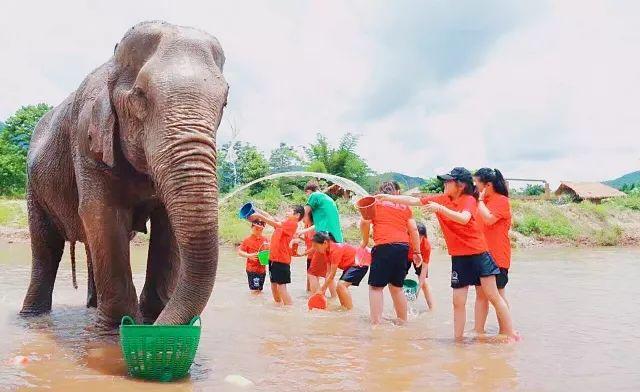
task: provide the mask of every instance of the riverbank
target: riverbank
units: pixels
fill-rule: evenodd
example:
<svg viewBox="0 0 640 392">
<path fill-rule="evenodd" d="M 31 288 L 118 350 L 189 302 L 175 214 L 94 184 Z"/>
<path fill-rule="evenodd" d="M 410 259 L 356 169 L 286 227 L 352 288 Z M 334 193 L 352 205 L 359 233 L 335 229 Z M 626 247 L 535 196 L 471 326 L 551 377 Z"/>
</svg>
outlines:
<svg viewBox="0 0 640 392">
<path fill-rule="evenodd" d="M 628 197 L 597 204 L 588 202 L 559 204 L 553 201 L 512 200 L 513 226 L 510 234 L 513 248 L 578 246 L 589 247 L 612 246 L 640 246 L 640 197 Z M 243 201 L 250 199 L 263 208 L 281 214 L 289 201 L 282 194 L 272 194 L 266 198 L 251 198 L 247 195 L 239 197 L 220 207 L 220 233 L 221 243 L 238 244 L 248 233 L 248 223 L 237 218 L 237 210 Z M 0 239 L 10 242 L 29 242 L 26 201 L 22 199 L 0 199 Z M 353 205 L 341 200 L 339 206 L 346 239 L 351 242 L 359 242 L 359 216 Z M 417 219 L 422 220 L 427 226 L 431 241 L 437 247 L 444 248 L 444 242 L 436 219 L 432 215 L 425 216 L 420 209 L 414 209 Z M 135 241 L 139 243 L 148 241 L 148 235 L 137 234 Z"/>
</svg>

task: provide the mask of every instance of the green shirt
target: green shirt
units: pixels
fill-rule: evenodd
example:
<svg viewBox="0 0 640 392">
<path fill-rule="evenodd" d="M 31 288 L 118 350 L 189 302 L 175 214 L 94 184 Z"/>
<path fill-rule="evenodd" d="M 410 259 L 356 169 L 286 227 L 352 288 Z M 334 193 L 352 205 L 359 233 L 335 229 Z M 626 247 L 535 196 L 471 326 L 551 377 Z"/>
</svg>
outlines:
<svg viewBox="0 0 640 392">
<path fill-rule="evenodd" d="M 337 242 L 341 243 L 344 241 L 339 216 L 336 204 L 329 196 L 321 192 L 314 192 L 308 197 L 307 204 L 312 208 L 313 219 L 316 232 L 321 231 L 327 231 L 333 235 Z"/>
</svg>

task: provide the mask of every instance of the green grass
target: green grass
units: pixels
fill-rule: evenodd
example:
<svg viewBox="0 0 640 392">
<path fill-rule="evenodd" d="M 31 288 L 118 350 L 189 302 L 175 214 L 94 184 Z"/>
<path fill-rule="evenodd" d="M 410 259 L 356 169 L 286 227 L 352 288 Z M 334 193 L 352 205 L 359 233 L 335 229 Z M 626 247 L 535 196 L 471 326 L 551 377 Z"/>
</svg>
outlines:
<svg viewBox="0 0 640 392">
<path fill-rule="evenodd" d="M 26 205 L 25 200 L 15 199 L 4 199 L 0 199 L 0 226 L 5 226 L 15 228 L 26 228 L 28 224 Z"/>
<path fill-rule="evenodd" d="M 622 209 L 628 209 L 636 211 L 640 211 L 640 195 L 627 195 L 629 196 L 615 198 L 605 201 L 602 205 L 610 206 Z"/>
<path fill-rule="evenodd" d="M 547 216 L 538 215 L 533 213 L 526 213 L 523 217 L 514 223 L 514 229 L 522 234 L 527 236 L 548 237 L 572 240 L 576 238 L 578 231 L 565 216 L 558 213 L 554 213 Z"/>
<path fill-rule="evenodd" d="M 596 204 L 589 201 L 584 201 L 580 203 L 579 202 L 578 207 L 587 213 L 594 216 L 601 221 L 605 221 L 609 215 L 609 206 L 605 204 Z"/>
</svg>

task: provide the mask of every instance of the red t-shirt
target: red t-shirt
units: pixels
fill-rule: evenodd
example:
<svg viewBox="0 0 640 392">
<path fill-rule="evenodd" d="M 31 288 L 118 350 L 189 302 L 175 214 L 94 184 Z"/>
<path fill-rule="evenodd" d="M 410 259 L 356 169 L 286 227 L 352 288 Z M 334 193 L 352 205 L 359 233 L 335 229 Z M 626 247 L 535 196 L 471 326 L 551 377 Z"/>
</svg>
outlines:
<svg viewBox="0 0 640 392">
<path fill-rule="evenodd" d="M 355 264 L 355 259 L 357 248 L 354 246 L 344 243 L 333 243 L 333 242 L 329 244 L 327 252 L 327 263 L 331 265 L 337 265 L 338 268 L 342 270 L 346 270 Z"/>
<path fill-rule="evenodd" d="M 408 231 L 408 220 L 413 217 L 411 209 L 407 206 L 386 201 L 377 201 L 375 205 L 375 216 L 372 221 L 373 227 L 373 238 L 376 245 L 395 243 L 409 243 L 410 239 Z"/>
<path fill-rule="evenodd" d="M 439 213 L 436 214 L 440 224 L 447 247 L 448 253 L 452 256 L 463 256 L 479 254 L 487 251 L 487 246 L 477 215 L 477 201 L 472 195 L 462 195 L 458 199 L 454 200 L 445 195 L 437 195 L 420 198 L 423 205 L 431 201 L 438 203 L 454 211 L 458 212 L 467 211 L 471 213 L 471 219 L 464 225 L 456 222 Z"/>
<path fill-rule="evenodd" d="M 499 267 L 508 269 L 510 267 L 511 255 L 511 245 L 509 235 L 509 231 L 512 219 L 509 198 L 500 194 L 493 194 L 485 196 L 485 204 L 491 213 L 497 220 L 494 224 L 490 225 L 480 217 L 479 221 L 483 230 L 489 252 Z"/>
<path fill-rule="evenodd" d="M 248 237 L 244 239 L 240 246 L 240 250 L 249 253 L 256 253 L 260 251 L 269 249 L 269 243 L 267 238 L 261 235 L 257 236 L 252 234 Z M 257 259 L 247 258 L 246 263 L 246 272 L 262 273 L 261 274 L 266 272 L 265 266 L 261 265 Z"/>
<path fill-rule="evenodd" d="M 423 260 L 423 263 L 427 263 L 428 264 L 430 260 L 431 246 L 429 241 L 427 237 L 420 236 L 420 252 L 422 256 Z M 412 243 L 410 242 L 409 246 L 410 244 L 409 260 L 413 262 L 413 258 L 414 252 Z"/>
<path fill-rule="evenodd" d="M 280 227 L 275 229 L 271 239 L 270 259 L 271 261 L 289 264 L 291 263 L 292 250 L 290 247 L 290 243 L 298 227 L 298 221 L 294 216 L 284 221 Z"/>
</svg>

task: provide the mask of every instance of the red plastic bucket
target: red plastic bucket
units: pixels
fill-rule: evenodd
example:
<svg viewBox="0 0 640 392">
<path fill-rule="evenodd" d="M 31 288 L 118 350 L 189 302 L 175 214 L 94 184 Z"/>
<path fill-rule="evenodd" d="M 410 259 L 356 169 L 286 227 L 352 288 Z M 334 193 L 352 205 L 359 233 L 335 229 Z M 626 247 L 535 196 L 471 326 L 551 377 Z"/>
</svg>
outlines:
<svg viewBox="0 0 640 392">
<path fill-rule="evenodd" d="M 356 205 L 362 217 L 366 220 L 371 220 L 375 218 L 375 207 L 376 199 L 371 196 L 366 196 L 357 201 Z"/>
<path fill-rule="evenodd" d="M 308 302 L 308 306 L 309 310 L 316 309 L 322 309 L 322 310 L 326 309 L 327 305 L 327 301 L 326 297 L 322 294 L 314 294 L 309 298 Z"/>
</svg>

